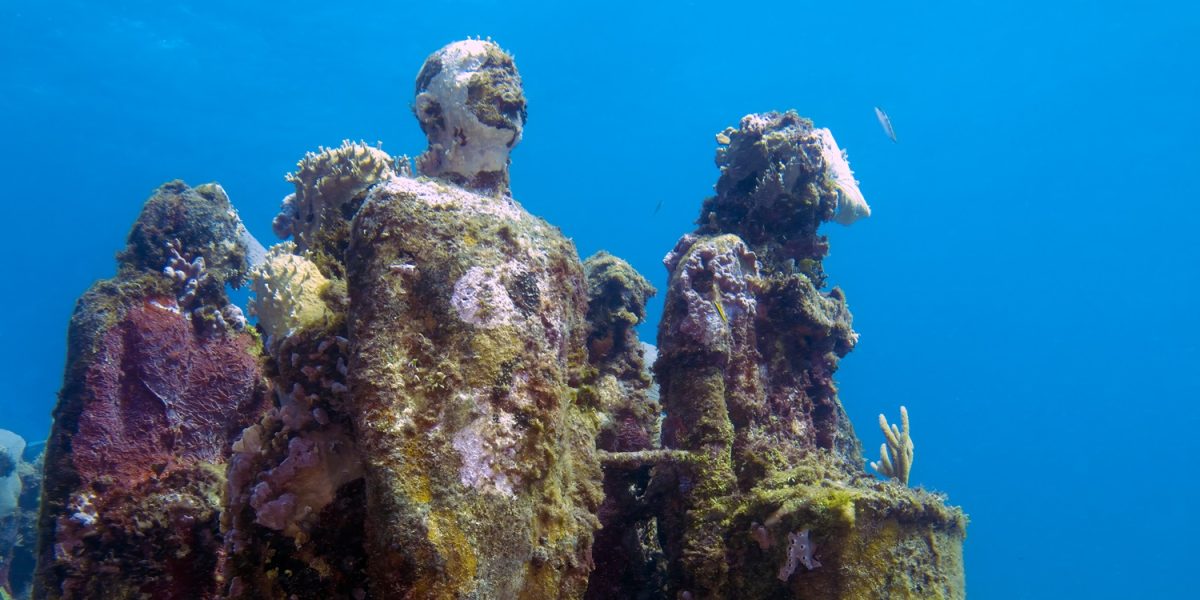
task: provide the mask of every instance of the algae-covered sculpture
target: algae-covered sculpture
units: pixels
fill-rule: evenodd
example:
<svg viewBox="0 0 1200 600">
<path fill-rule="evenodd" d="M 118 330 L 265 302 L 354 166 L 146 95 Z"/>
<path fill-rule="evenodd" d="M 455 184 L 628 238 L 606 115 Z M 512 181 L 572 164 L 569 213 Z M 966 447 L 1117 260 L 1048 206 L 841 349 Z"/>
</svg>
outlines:
<svg viewBox="0 0 1200 600">
<path fill-rule="evenodd" d="M 591 540 L 602 490 L 595 454 L 596 410 L 577 403 L 586 365 L 587 303 L 583 270 L 573 246 L 554 229 L 526 212 L 508 194 L 508 153 L 519 138 L 526 114 L 518 75 L 510 57 L 492 42 L 473 40 L 452 44 L 429 57 L 418 78 L 414 110 L 430 141 L 414 176 L 380 151 L 353 144 L 307 156 L 291 179 L 298 188 L 276 221 L 278 234 L 308 241 L 274 248 L 254 277 L 257 307 L 268 337 L 276 411 L 243 433 L 230 469 L 226 521 L 229 597 L 538 598 L 580 596 L 592 567 Z M 339 173 L 336 186 L 301 173 Z"/>
<path fill-rule="evenodd" d="M 528 213 L 508 195 L 508 152 L 520 137 L 526 114 L 519 76 L 510 57 L 491 41 L 471 40 L 450 45 L 428 57 L 418 78 L 415 111 L 431 147 L 416 162 L 422 178 L 394 177 L 374 188 L 352 220 L 347 262 L 351 348 L 350 375 L 354 421 L 366 472 L 371 592 L 381 597 L 541 598 L 579 596 L 592 566 L 591 539 L 601 495 L 594 410 L 576 402 L 586 359 L 586 290 L 583 270 L 573 245 L 554 228 Z"/>
<path fill-rule="evenodd" d="M 211 598 L 219 593 L 216 577 L 222 544 L 219 523 L 225 466 L 233 439 L 265 410 L 256 336 L 239 328 L 225 286 L 243 284 L 255 250 L 222 188 L 212 184 L 190 188 L 179 181 L 163 185 L 146 204 L 130 232 L 114 278 L 96 282 L 78 302 L 70 323 L 66 374 L 46 451 L 44 493 L 39 528 L 39 558 L 35 598 Z"/>
<path fill-rule="evenodd" d="M 656 368 L 664 411 L 663 446 L 687 452 L 685 458 L 658 467 L 649 490 L 665 497 L 658 506 L 670 594 L 693 597 L 914 598 L 964 598 L 961 553 L 965 517 L 933 494 L 885 485 L 863 473 L 860 446 L 838 397 L 832 374 L 857 341 L 844 293 L 838 288 L 822 292 L 826 278 L 821 263 L 829 245 L 817 226 L 849 212 L 862 217 L 844 158 L 828 134 L 793 112 L 750 115 L 720 136 L 718 194 L 704 203 L 696 232 L 683 237 L 664 261 L 671 274 L 659 335 Z"/>
<path fill-rule="evenodd" d="M 863 472 L 861 451 L 832 375 L 857 342 L 844 292 L 826 288 L 824 223 L 866 218 L 871 213 L 832 134 L 791 112 L 750 115 L 718 136 L 720 177 L 692 233 L 683 236 L 664 260 L 670 275 L 657 349 L 637 339 L 654 288 L 626 262 L 602 251 L 582 262 L 569 238 L 516 203 L 510 189 L 509 153 L 521 139 L 528 113 L 513 57 L 488 39 L 452 43 L 427 58 L 416 79 L 413 110 L 429 144 L 413 162 L 355 141 L 304 155 L 287 179 L 295 186 L 272 224 L 282 242 L 266 251 L 249 237 L 220 186 L 168 183 L 145 205 L 112 279 L 99 282 L 82 297 L 72 318 L 67 372 L 47 453 L 36 598 L 293 599 L 806 598 L 963 598 L 963 514 L 933 494 L 880 481 Z M 879 470 L 906 482 L 912 447 L 903 408 L 903 430 L 885 427 L 894 461 L 885 452 Z M 225 296 L 225 286 L 249 283 L 254 328 Z"/>
</svg>

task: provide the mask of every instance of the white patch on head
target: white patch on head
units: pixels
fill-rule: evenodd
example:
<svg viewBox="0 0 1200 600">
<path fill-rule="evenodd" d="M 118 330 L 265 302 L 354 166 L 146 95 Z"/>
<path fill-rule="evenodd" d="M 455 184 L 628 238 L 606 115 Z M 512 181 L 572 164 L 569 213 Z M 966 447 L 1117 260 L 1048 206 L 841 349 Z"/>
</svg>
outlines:
<svg viewBox="0 0 1200 600">
<path fill-rule="evenodd" d="M 482 172 L 502 171 L 506 169 L 510 150 L 519 142 L 520 132 L 491 126 L 480 121 L 467 105 L 470 82 L 482 66 L 490 50 L 500 50 L 493 42 L 481 40 L 465 40 L 448 45 L 430 57 L 440 61 L 441 69 L 428 83 L 425 90 L 416 96 L 414 107 L 419 119 L 434 102 L 441 108 L 439 112 L 446 125 L 438 133 L 438 139 L 430 139 L 431 152 L 435 145 L 441 148 L 437 172 L 425 174 L 436 176 L 444 172 L 457 173 L 469 179 Z"/>
</svg>

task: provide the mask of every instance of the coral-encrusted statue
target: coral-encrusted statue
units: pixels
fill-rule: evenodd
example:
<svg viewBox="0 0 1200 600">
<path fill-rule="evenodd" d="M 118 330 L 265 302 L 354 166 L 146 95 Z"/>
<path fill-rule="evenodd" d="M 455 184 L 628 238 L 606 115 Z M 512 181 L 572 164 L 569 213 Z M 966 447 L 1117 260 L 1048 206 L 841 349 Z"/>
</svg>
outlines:
<svg viewBox="0 0 1200 600">
<path fill-rule="evenodd" d="M 847 224 L 870 213 L 831 134 L 790 112 L 746 116 L 739 127 L 719 134 L 717 194 L 704 203 L 696 233 L 684 236 L 664 261 L 671 275 L 659 337 L 659 357 L 655 366 L 664 410 L 663 445 L 686 453 L 657 471 L 650 491 L 663 497 L 658 507 L 671 592 L 681 597 L 964 598 L 961 556 L 964 516 L 932 494 L 878 481 L 865 474 L 858 441 L 839 400 L 832 374 L 857 341 L 843 292 L 838 287 L 823 293 L 825 278 L 821 263 L 829 245 L 817 226 L 832 219 Z"/>
<path fill-rule="evenodd" d="M 575 247 L 556 229 L 528 213 L 508 195 L 508 153 L 520 138 L 525 119 L 525 101 L 513 59 L 491 41 L 471 40 L 452 44 L 429 56 L 418 78 L 415 110 L 431 146 L 416 162 L 422 177 L 396 177 L 375 186 L 353 219 L 346 262 L 350 295 L 350 380 L 359 445 L 366 468 L 371 592 L 378 597 L 558 598 L 581 595 L 591 568 L 591 543 L 601 491 L 599 467 L 595 455 L 595 415 L 574 401 L 586 362 L 586 283 Z"/>
<path fill-rule="evenodd" d="M 583 271 L 574 247 L 555 229 L 527 213 L 508 194 L 508 158 L 523 129 L 526 105 L 512 58 L 491 41 L 470 40 L 449 45 L 428 58 L 418 77 L 415 110 L 430 146 L 416 161 L 419 177 L 378 149 L 352 143 L 306 156 L 290 179 L 297 186 L 275 221 L 275 232 L 296 242 L 276 246 L 254 273 L 255 308 L 265 333 L 276 411 L 243 433 L 229 471 L 226 535 L 228 595 L 233 598 L 420 597 L 540 598 L 581 596 L 592 566 L 590 549 L 601 492 L 595 449 L 597 415 L 575 402 L 585 369 L 586 303 Z"/>
<path fill-rule="evenodd" d="M 69 331 L 66 375 L 46 453 L 39 564 L 35 593 L 38 598 L 97 598 L 142 597 L 190 599 L 217 597 L 216 577 L 221 545 L 219 522 L 223 476 L 232 442 L 245 426 L 257 420 L 265 407 L 256 336 L 239 328 L 225 293 L 226 284 L 241 285 L 251 260 L 260 250 L 244 230 L 221 187 L 211 184 L 192 189 L 177 181 L 162 186 L 146 204 L 130 235 L 115 278 L 98 282 L 78 301 Z"/>
</svg>

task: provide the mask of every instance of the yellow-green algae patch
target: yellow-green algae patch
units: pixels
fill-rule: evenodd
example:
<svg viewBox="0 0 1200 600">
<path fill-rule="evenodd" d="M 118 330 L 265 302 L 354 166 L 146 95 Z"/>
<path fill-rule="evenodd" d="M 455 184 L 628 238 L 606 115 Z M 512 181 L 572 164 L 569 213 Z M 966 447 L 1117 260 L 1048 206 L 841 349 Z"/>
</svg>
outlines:
<svg viewBox="0 0 1200 600">
<path fill-rule="evenodd" d="M 744 562 L 731 572 L 730 589 L 743 590 L 746 597 L 771 597 L 788 589 L 793 598 L 930 599 L 965 599 L 965 582 L 962 576 L 962 547 L 967 519 L 960 509 L 946 505 L 943 496 L 862 475 L 847 476 L 844 463 L 825 451 L 791 469 L 772 474 L 741 499 L 730 515 L 729 551 Z M 783 582 L 778 573 L 787 558 L 787 534 L 808 530 L 821 566 L 811 570 L 800 567 Z M 772 543 L 762 548 L 763 530 Z"/>
<path fill-rule="evenodd" d="M 324 276 L 313 262 L 306 257 L 295 253 L 297 247 L 289 241 L 270 248 L 264 263 L 256 267 L 252 273 L 252 286 L 255 296 L 250 305 L 252 312 L 258 316 L 260 325 L 274 344 L 303 328 L 323 325 L 332 320 L 333 315 L 322 298 L 330 281 Z"/>
</svg>

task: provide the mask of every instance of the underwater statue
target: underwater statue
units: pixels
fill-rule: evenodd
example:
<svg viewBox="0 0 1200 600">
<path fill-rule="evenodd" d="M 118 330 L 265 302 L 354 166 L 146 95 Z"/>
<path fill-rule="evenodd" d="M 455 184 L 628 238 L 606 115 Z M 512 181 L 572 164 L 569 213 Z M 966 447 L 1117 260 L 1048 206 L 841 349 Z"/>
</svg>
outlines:
<svg viewBox="0 0 1200 600">
<path fill-rule="evenodd" d="M 821 291 L 827 280 L 822 265 L 829 241 L 816 231 L 823 222 L 851 223 L 871 214 L 831 133 L 792 112 L 748 115 L 718 136 L 716 195 L 703 203 L 696 232 L 683 236 L 663 261 L 671 274 L 658 335 L 658 360 L 654 366 L 664 411 L 662 447 L 685 451 L 656 470 L 646 494 L 661 497 L 657 511 L 669 573 L 668 593 L 683 597 L 964 598 L 961 553 L 965 519 L 960 511 L 945 507 L 940 497 L 893 482 L 882 482 L 864 472 L 860 444 L 840 402 L 832 375 L 857 342 L 843 290 Z"/>
<path fill-rule="evenodd" d="M 509 159 L 528 118 L 521 80 L 511 56 L 488 39 L 454 42 L 428 56 L 417 77 L 412 108 L 429 144 L 413 161 L 352 141 L 304 156 L 288 179 L 295 186 L 272 225 L 282 242 L 266 251 L 246 233 L 220 186 L 167 183 L 147 204 L 131 232 L 115 278 L 98 283 L 82 297 L 72 319 L 67 372 L 48 448 L 36 598 L 322 599 L 765 598 L 964 598 L 961 548 L 966 518 L 936 495 L 906 487 L 912 449 L 906 425 L 880 463 L 888 482 L 866 473 L 858 439 L 837 396 L 833 373 L 857 340 L 842 290 L 825 291 L 828 241 L 816 231 L 825 222 L 853 223 L 871 213 L 832 134 L 791 112 L 751 115 L 719 135 L 717 195 L 704 202 L 696 231 L 681 238 L 664 262 L 671 274 L 656 349 L 636 336 L 654 288 L 622 259 L 602 252 L 583 261 L 561 231 L 527 212 L 510 194 Z M 225 295 L 225 284 L 250 286 L 252 327 Z"/>
<path fill-rule="evenodd" d="M 508 154 L 521 137 L 527 109 L 513 58 L 489 41 L 466 41 L 449 45 L 427 59 L 418 78 L 414 110 L 431 145 L 415 162 L 423 178 L 397 177 L 375 188 L 353 218 L 347 256 L 352 352 L 350 375 L 359 445 L 366 461 L 368 510 L 374 524 L 367 533 L 372 587 L 380 596 L 532 598 L 580 596 L 592 567 L 591 540 L 601 496 L 599 466 L 594 447 L 597 418 L 594 409 L 576 401 L 586 364 L 587 303 L 584 273 L 574 245 L 555 228 L 525 211 L 508 194 Z"/>
<path fill-rule="evenodd" d="M 249 236 L 221 187 L 213 184 L 190 188 L 179 181 L 163 185 L 144 206 L 118 259 L 117 276 L 96 283 L 78 300 L 68 331 L 68 355 L 63 385 L 46 450 L 35 598 L 206 598 L 217 594 L 216 576 L 222 545 L 219 523 L 225 469 L 232 442 L 268 408 L 258 358 L 259 339 L 226 295 L 226 285 L 240 286 L 261 247 Z"/>
<path fill-rule="evenodd" d="M 292 178 L 298 188 L 276 220 L 276 232 L 295 241 L 275 248 L 254 278 L 256 312 L 265 333 L 279 415 L 249 430 L 239 443 L 230 473 L 228 526 L 230 595 L 235 597 L 365 595 L 373 597 L 569 597 L 582 595 L 592 565 L 590 547 L 601 497 L 599 465 L 595 453 L 596 415 L 574 401 L 586 367 L 587 302 L 584 272 L 573 245 L 554 228 L 526 212 L 508 194 L 509 151 L 519 141 L 527 114 L 520 79 L 511 57 L 490 41 L 470 40 L 449 45 L 428 58 L 417 80 L 414 110 L 430 146 L 416 161 L 419 177 L 377 149 L 351 143 L 307 157 Z M 291 581 L 264 575 L 283 566 L 296 575 Z"/>
</svg>

